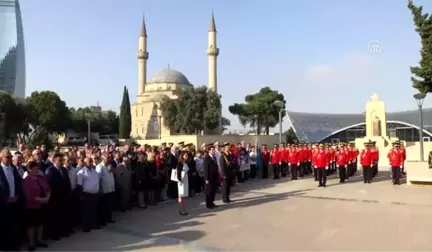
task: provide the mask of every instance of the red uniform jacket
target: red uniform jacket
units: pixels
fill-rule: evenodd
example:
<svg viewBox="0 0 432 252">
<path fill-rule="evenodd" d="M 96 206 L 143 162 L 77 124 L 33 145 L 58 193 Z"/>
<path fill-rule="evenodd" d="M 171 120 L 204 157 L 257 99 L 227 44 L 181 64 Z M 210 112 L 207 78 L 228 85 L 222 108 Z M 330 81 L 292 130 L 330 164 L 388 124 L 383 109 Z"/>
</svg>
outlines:
<svg viewBox="0 0 432 252">
<path fill-rule="evenodd" d="M 362 150 L 362 151 L 360 155 L 360 162 L 362 166 L 368 166 L 372 165 L 372 152 L 369 150 L 366 149 Z"/>
<path fill-rule="evenodd" d="M 355 149 L 348 149 L 349 162 L 356 162 L 357 157 L 357 153 Z"/>
<path fill-rule="evenodd" d="M 309 157 L 309 152 L 307 148 L 308 147 L 304 147 L 302 150 L 303 156 L 302 155 L 302 160 L 303 162 L 307 162 Z"/>
<path fill-rule="evenodd" d="M 322 168 L 322 169 L 327 167 L 329 163 L 328 154 L 323 150 L 320 150 L 316 151 L 314 156 L 313 157 L 313 162 L 316 167 L 317 165 L 317 168 Z"/>
<path fill-rule="evenodd" d="M 401 147 L 400 150 L 401 154 L 402 153 L 404 161 L 406 160 L 406 149 Z"/>
<path fill-rule="evenodd" d="M 271 153 L 271 163 L 274 164 L 279 164 L 279 162 L 281 162 L 280 154 L 279 150 L 272 150 Z"/>
<path fill-rule="evenodd" d="M 329 152 L 330 152 L 330 161 L 335 161 L 336 159 L 336 152 L 332 147 Z"/>
<path fill-rule="evenodd" d="M 349 155 L 348 151 L 342 149 L 338 151 L 336 155 L 336 162 L 338 166 L 344 166 L 348 164 L 349 162 Z"/>
<path fill-rule="evenodd" d="M 280 156 L 281 162 L 288 162 L 288 151 L 284 148 L 279 151 L 280 152 Z"/>
<path fill-rule="evenodd" d="M 313 152 L 311 148 L 308 148 L 308 161 L 311 162 L 312 158 Z"/>
<path fill-rule="evenodd" d="M 295 149 L 290 149 L 288 152 L 288 159 L 290 164 L 295 164 L 295 165 L 300 162 L 299 155 L 300 153 Z"/>
<path fill-rule="evenodd" d="M 392 149 L 388 154 L 389 161 L 391 166 L 395 166 L 399 167 L 403 165 L 404 161 L 404 157 L 403 153 L 399 150 L 395 149 Z"/>
<path fill-rule="evenodd" d="M 268 164 L 270 163 L 270 151 L 266 150 L 263 150 L 261 154 L 262 156 L 262 160 L 263 164 L 267 165 Z"/>
<path fill-rule="evenodd" d="M 375 164 L 373 163 L 378 163 L 379 159 L 379 153 L 378 149 L 374 149 L 376 150 L 371 150 L 372 154 L 372 163 Z"/>
</svg>

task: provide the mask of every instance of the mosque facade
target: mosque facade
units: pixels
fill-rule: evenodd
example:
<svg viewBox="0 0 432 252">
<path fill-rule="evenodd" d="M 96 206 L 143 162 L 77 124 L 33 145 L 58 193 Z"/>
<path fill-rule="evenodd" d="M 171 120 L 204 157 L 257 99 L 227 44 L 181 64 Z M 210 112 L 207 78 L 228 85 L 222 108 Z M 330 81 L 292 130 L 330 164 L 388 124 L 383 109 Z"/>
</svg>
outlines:
<svg viewBox="0 0 432 252">
<path fill-rule="evenodd" d="M 149 53 L 147 49 L 147 31 L 145 21 L 143 20 L 139 37 L 138 57 L 138 94 L 135 102 L 131 107 L 131 116 L 132 120 L 131 137 L 142 139 L 159 139 L 180 133 L 164 127 L 164 121 L 160 107 L 162 101 L 166 98 L 177 99 L 179 91 L 193 87 L 188 78 L 182 73 L 169 67 L 161 70 L 147 82 L 147 62 L 149 58 Z M 219 50 L 217 47 L 217 34 L 215 21 L 212 13 L 208 35 L 208 46 L 207 50 L 208 62 L 208 89 L 217 92 L 217 58 L 219 54 Z M 206 132 L 206 134 L 220 134 L 220 127 Z"/>
</svg>

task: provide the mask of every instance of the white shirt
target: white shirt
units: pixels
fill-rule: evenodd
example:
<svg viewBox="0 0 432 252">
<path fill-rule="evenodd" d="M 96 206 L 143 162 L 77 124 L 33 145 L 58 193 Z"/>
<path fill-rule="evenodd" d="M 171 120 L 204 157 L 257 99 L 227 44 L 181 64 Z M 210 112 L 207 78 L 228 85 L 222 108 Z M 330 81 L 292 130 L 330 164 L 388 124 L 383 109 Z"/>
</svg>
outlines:
<svg viewBox="0 0 432 252">
<path fill-rule="evenodd" d="M 107 193 L 111 193 L 115 191 L 115 182 L 113 173 L 109 171 L 108 165 L 105 165 L 103 162 L 96 166 L 96 170 L 99 175 L 101 179 L 101 185 L 102 193 L 107 194 Z"/>
<path fill-rule="evenodd" d="M 249 153 L 250 158 L 251 156 L 250 160 L 250 164 L 252 165 L 256 165 L 256 153 L 252 151 Z M 252 159 L 255 158 L 255 160 Z"/>
<path fill-rule="evenodd" d="M 83 167 L 77 174 L 77 185 L 79 185 L 83 187 L 83 192 L 94 194 L 95 194 L 99 193 L 100 187 L 100 179 L 99 175 L 96 171 L 95 169 L 91 168 Z"/>
<path fill-rule="evenodd" d="M 76 187 L 77 183 L 77 176 L 78 170 L 76 168 L 72 167 L 68 168 L 66 168 L 68 173 L 69 178 L 70 180 L 71 188 L 73 191 Z"/>
<path fill-rule="evenodd" d="M 15 197 L 15 181 L 12 168 L 11 166 L 6 166 L 2 164 L 1 165 L 1 166 L 5 175 L 9 186 L 9 191 L 10 193 L 9 197 Z"/>
</svg>

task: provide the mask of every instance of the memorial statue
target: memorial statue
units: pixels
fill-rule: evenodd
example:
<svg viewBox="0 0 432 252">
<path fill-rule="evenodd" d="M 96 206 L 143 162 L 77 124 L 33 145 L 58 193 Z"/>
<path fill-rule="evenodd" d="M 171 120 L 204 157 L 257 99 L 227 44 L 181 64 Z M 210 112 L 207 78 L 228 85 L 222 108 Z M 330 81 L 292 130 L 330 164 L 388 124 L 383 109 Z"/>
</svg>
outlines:
<svg viewBox="0 0 432 252">
<path fill-rule="evenodd" d="M 378 117 L 375 116 L 373 120 L 373 136 L 381 136 L 381 122 Z"/>
</svg>

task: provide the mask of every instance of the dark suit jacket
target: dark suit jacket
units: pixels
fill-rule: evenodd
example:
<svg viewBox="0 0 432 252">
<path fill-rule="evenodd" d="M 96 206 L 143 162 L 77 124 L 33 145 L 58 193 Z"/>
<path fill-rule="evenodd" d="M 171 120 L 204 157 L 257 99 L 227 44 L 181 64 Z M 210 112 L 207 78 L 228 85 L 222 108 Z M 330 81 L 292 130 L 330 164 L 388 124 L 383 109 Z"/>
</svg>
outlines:
<svg viewBox="0 0 432 252">
<path fill-rule="evenodd" d="M 219 176 L 218 165 L 216 159 L 213 159 L 210 155 L 206 155 L 204 158 L 203 164 L 204 174 L 204 179 L 209 181 L 210 184 L 218 184 L 218 174 Z"/>
<path fill-rule="evenodd" d="M 225 178 L 230 179 L 234 178 L 232 160 L 233 159 L 232 155 L 224 153 L 221 153 L 220 159 L 221 173 L 222 178 Z"/>
<path fill-rule="evenodd" d="M 51 191 L 51 194 L 50 201 L 54 201 L 59 202 L 66 200 L 67 200 L 71 193 L 71 186 L 68 174 L 66 169 L 62 167 L 62 168 L 58 169 L 53 165 L 49 167 L 48 167 L 45 172 L 45 177 L 47 182 L 50 187 Z"/>
<path fill-rule="evenodd" d="M 0 164 L 0 209 L 6 204 L 8 199 L 9 199 L 10 195 L 9 185 L 5 174 Z M 15 196 L 17 196 L 22 199 L 22 179 L 20 175 L 16 169 L 12 169 L 14 177 L 15 183 Z"/>
</svg>

